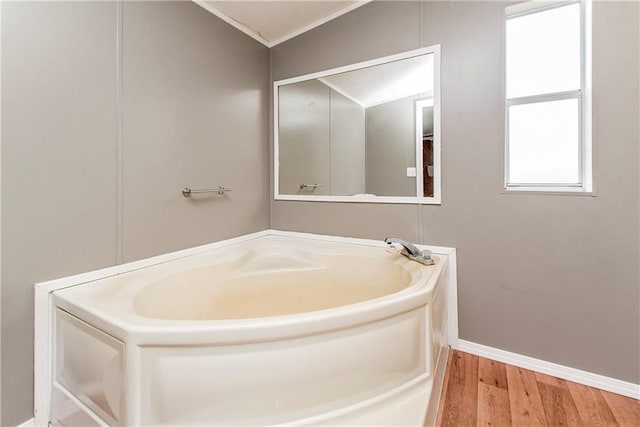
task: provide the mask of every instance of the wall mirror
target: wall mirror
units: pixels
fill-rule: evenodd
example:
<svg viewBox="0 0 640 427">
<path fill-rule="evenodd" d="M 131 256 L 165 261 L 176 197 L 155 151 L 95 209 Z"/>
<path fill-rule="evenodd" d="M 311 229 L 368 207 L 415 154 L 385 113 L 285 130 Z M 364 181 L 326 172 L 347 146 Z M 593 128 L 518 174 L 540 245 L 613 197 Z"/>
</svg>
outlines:
<svg viewBox="0 0 640 427">
<path fill-rule="evenodd" d="M 309 75 L 274 82 L 274 164 L 275 200 L 287 200 L 384 203 L 408 203 L 441 204 L 440 161 L 440 50 L 438 45 Z"/>
</svg>

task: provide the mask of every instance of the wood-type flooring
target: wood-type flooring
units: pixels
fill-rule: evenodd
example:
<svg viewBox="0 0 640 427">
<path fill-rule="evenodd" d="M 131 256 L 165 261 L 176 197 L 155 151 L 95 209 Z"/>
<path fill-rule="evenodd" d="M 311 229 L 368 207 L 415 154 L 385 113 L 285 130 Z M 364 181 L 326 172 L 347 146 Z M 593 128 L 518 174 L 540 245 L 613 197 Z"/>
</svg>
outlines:
<svg viewBox="0 0 640 427">
<path fill-rule="evenodd" d="M 627 426 L 640 427 L 640 401 L 605 391 L 458 351 L 452 350 L 449 354 L 448 366 L 438 414 L 437 426 L 442 427 L 486 426 L 550 426 Z"/>
</svg>

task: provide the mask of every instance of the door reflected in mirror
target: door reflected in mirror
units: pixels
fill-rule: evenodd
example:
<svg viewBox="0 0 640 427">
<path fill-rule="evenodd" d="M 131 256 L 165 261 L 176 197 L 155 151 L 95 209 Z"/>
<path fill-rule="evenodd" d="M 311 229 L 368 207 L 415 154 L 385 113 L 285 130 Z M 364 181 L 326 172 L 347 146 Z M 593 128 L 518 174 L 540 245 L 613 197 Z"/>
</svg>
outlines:
<svg viewBox="0 0 640 427">
<path fill-rule="evenodd" d="M 296 200 L 385 203 L 440 203 L 439 66 L 439 45 L 328 71 L 281 81 L 274 83 L 275 153 L 275 199 L 280 200 Z"/>
</svg>

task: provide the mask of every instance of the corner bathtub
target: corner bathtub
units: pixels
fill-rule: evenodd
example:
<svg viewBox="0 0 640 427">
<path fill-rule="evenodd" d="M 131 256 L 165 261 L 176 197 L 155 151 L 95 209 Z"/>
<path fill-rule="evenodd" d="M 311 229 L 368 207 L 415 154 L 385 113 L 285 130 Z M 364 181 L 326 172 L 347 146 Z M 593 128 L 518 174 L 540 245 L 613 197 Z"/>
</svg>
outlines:
<svg viewBox="0 0 640 427">
<path fill-rule="evenodd" d="M 89 280 L 84 276 L 39 285 L 41 298 L 46 289 L 50 328 L 49 360 L 36 364 L 36 422 L 64 425 L 313 425 L 430 424 L 434 422 L 447 353 L 447 270 L 452 252 L 436 254 L 436 265 L 428 267 L 386 250 L 384 242 L 267 231 L 176 254 L 103 270 Z M 35 340 L 44 335 L 42 323 Z"/>
</svg>

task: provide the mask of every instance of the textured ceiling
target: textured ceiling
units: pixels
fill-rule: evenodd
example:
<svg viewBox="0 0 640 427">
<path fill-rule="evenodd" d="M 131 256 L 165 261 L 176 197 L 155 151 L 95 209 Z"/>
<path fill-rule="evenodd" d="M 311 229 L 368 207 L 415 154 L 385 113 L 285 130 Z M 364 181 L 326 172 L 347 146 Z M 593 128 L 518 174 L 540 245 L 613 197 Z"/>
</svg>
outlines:
<svg viewBox="0 0 640 427">
<path fill-rule="evenodd" d="M 230 1 L 193 0 L 196 3 L 257 40 L 270 47 L 289 39 L 365 4 L 369 1 L 301 0 L 277 1 L 272 0 L 252 1 L 237 0 Z"/>
</svg>

